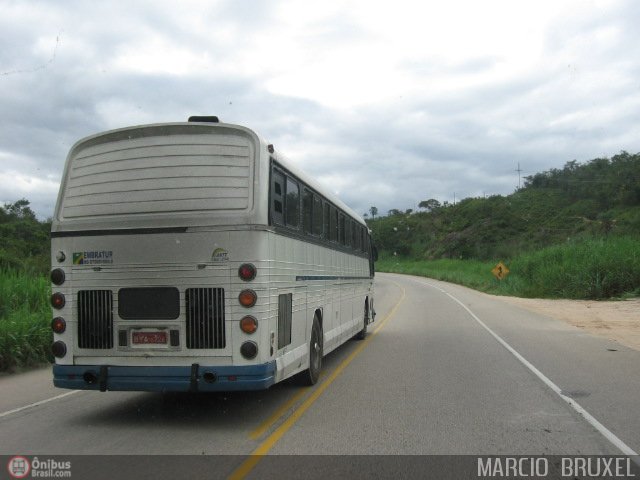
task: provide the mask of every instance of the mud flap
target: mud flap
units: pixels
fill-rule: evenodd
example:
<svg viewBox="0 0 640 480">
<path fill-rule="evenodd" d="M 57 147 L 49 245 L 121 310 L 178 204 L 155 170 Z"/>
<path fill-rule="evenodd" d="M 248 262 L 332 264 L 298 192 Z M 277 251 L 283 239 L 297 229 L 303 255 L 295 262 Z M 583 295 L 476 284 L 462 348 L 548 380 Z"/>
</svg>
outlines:
<svg viewBox="0 0 640 480">
<path fill-rule="evenodd" d="M 101 365 L 99 371 L 99 375 L 98 380 L 99 388 L 100 392 L 106 392 L 107 388 L 108 373 L 108 369 L 109 367 L 105 365 Z"/>
<path fill-rule="evenodd" d="M 199 364 L 195 363 L 191 365 L 190 382 L 190 386 L 189 391 L 192 392 L 197 392 L 198 390 L 198 378 Z"/>
</svg>

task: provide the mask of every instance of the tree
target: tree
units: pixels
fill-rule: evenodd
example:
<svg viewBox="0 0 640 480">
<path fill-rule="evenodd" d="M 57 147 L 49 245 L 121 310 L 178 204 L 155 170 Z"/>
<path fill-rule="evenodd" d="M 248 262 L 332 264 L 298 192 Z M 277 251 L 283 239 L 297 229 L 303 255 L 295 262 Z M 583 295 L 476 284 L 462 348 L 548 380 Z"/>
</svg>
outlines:
<svg viewBox="0 0 640 480">
<path fill-rule="evenodd" d="M 6 203 L 3 208 L 5 215 L 11 218 L 16 219 L 36 220 L 35 214 L 30 207 L 30 202 L 24 198 L 13 203 Z"/>
<path fill-rule="evenodd" d="M 388 211 L 388 215 L 391 216 L 400 215 L 403 213 L 400 210 L 396 209 L 392 209 Z"/>
<path fill-rule="evenodd" d="M 378 210 L 377 207 L 373 206 L 369 208 L 369 210 L 371 214 L 372 218 L 372 220 L 375 220 L 375 216 L 378 214 Z"/>
<path fill-rule="evenodd" d="M 5 268 L 17 270 L 33 270 L 43 273 L 49 271 L 49 259 L 50 243 L 49 238 L 50 222 L 38 222 L 35 214 L 29 205 L 29 201 L 23 199 L 13 203 L 7 203 L 0 207 L 0 269 Z"/>
<path fill-rule="evenodd" d="M 429 212 L 434 211 L 440 208 L 441 208 L 441 206 L 440 202 L 435 199 L 428 199 L 430 200 L 421 201 L 418 205 L 418 207 L 426 210 Z"/>
</svg>

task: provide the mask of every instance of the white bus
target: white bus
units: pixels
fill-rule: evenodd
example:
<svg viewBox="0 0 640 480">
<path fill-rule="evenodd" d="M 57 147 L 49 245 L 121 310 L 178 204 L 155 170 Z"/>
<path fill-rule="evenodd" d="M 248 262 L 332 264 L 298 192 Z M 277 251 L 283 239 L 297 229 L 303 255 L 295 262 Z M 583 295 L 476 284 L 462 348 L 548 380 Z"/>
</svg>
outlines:
<svg viewBox="0 0 640 480">
<path fill-rule="evenodd" d="M 295 374 L 305 384 L 317 383 L 323 356 L 353 337 L 363 338 L 375 315 L 373 305 L 374 249 L 365 222 L 325 188 L 299 170 L 249 128 L 218 122 L 217 117 L 191 117 L 188 122 L 135 126 L 94 135 L 77 142 L 68 154 L 52 225 L 52 280 L 54 386 L 72 389 L 154 391 L 222 391 L 264 389 Z"/>
</svg>

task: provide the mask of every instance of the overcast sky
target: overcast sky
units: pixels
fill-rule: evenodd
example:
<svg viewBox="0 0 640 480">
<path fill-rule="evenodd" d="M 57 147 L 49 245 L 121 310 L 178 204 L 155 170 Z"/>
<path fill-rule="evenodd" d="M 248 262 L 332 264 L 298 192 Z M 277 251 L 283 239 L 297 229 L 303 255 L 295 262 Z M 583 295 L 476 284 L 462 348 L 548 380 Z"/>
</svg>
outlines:
<svg viewBox="0 0 640 480">
<path fill-rule="evenodd" d="M 441 201 L 513 192 L 518 183 L 518 163 L 523 176 L 578 161 L 640 149 L 640 1 L 485 0 L 395 1 L 156 1 L 98 2 L 0 1 L 0 203 L 27 198 L 42 219 L 52 215 L 66 154 L 76 140 L 103 130 L 145 123 L 184 121 L 192 114 L 218 115 L 222 121 L 250 126 L 361 214 L 376 205 L 382 214 L 391 209 L 415 209 L 420 201 L 431 198 Z"/>
</svg>

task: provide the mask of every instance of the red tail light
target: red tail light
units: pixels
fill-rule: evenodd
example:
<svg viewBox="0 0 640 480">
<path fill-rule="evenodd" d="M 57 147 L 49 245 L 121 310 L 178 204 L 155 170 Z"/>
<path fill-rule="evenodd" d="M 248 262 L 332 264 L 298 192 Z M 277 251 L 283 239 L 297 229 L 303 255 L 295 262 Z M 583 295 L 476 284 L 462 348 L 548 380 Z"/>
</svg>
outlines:
<svg viewBox="0 0 640 480">
<path fill-rule="evenodd" d="M 250 281 L 254 279 L 257 271 L 255 266 L 247 263 L 248 264 L 243 264 L 239 267 L 238 274 L 241 279 L 245 281 Z"/>
<path fill-rule="evenodd" d="M 57 292 L 51 295 L 51 305 L 56 309 L 62 309 L 65 305 L 66 301 L 64 296 L 61 292 Z"/>
<path fill-rule="evenodd" d="M 52 322 L 51 327 L 54 333 L 61 334 L 66 330 L 66 321 L 61 317 L 55 317 Z"/>
</svg>

